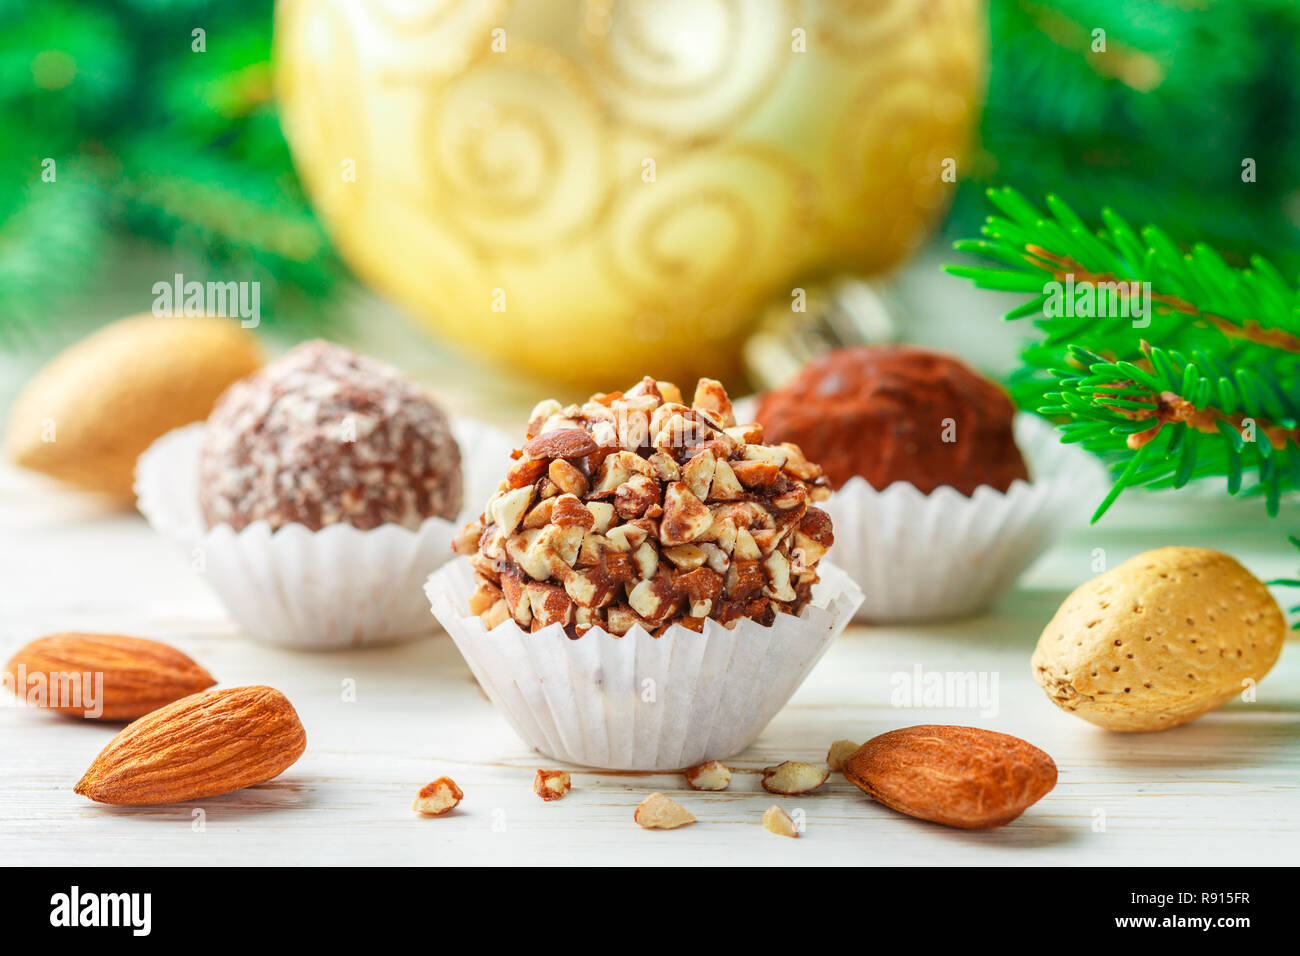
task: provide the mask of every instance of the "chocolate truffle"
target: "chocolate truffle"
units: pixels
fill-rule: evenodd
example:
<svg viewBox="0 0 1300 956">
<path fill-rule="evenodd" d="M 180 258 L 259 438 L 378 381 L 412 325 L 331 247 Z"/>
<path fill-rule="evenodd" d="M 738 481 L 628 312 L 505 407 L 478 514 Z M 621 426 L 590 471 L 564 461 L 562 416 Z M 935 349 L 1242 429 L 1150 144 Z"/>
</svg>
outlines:
<svg viewBox="0 0 1300 956">
<path fill-rule="evenodd" d="M 898 481 L 909 482 L 928 495 L 940 486 L 951 486 L 967 497 L 983 484 L 1004 492 L 1015 479 L 1028 479 L 1026 466 L 1012 434 L 1014 405 L 1000 387 L 946 354 L 915 347 L 852 347 L 831 352 L 807 364 L 790 384 L 764 395 L 756 416 L 772 440 L 796 443 L 810 459 L 818 461 L 837 490 L 857 474 L 878 490 Z"/>
<path fill-rule="evenodd" d="M 702 378 L 688 407 L 676 386 L 648 378 L 627 391 L 596 395 L 582 406 L 543 402 L 534 411 L 514 463 L 478 521 L 468 525 L 454 545 L 459 553 L 471 556 L 478 583 L 469 605 L 489 629 L 510 620 L 534 631 L 558 623 L 572 638 L 598 627 L 619 636 L 639 625 L 656 636 L 675 623 L 699 631 L 710 617 L 728 627 L 745 618 L 769 625 L 778 613 L 800 614 L 818 578 L 816 565 L 833 541 L 830 517 L 812 504 L 830 495 L 823 473 L 792 446 L 764 445 L 761 427 L 736 424 L 729 399 L 719 382 Z"/>
<path fill-rule="evenodd" d="M 427 517 L 455 518 L 461 506 L 461 456 L 443 412 L 414 384 L 387 365 L 321 340 L 299 345 L 258 372 L 230 386 L 217 403 L 207 423 L 200 459 L 199 496 L 203 517 L 209 526 L 228 524 L 236 530 L 263 519 L 274 529 L 297 522 L 314 531 L 339 522 L 365 530 L 391 522 L 416 530 Z"/>
</svg>

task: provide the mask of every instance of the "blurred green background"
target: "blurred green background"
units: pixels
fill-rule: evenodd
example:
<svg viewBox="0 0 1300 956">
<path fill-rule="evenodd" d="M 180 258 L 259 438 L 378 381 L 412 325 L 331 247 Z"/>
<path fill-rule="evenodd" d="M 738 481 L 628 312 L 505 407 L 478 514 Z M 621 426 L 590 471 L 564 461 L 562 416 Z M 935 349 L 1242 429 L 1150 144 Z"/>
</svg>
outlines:
<svg viewBox="0 0 1300 956">
<path fill-rule="evenodd" d="M 357 290 L 301 192 L 278 121 L 270 83 L 271 0 L 0 0 L 0 312 L 0 348 L 12 354 L 43 355 L 112 317 L 149 308 L 151 282 L 125 283 L 134 263 L 147 259 L 158 269 L 260 282 L 266 328 L 292 338 L 319 333 L 344 336 L 359 310 L 339 307 Z M 1054 190 L 1089 217 L 1110 203 L 1135 222 L 1156 221 L 1180 239 L 1204 239 L 1233 257 L 1265 251 L 1290 275 L 1299 267 L 1300 195 L 1291 172 L 1300 166 L 1300 8 L 1288 0 L 1057 2 L 992 1 L 988 8 L 992 51 L 988 95 L 972 160 L 966 165 L 954 208 L 931 249 L 898 279 L 904 290 L 940 280 L 931 268 L 950 238 L 974 233 L 985 211 L 982 188 L 1006 182 L 1033 196 Z M 61 189 L 42 189 L 42 162 L 56 162 Z M 207 53 L 191 55 L 190 35 L 197 25 L 207 31 Z M 1098 27 L 1106 32 L 1107 57 L 1090 56 Z M 1256 162 L 1257 182 L 1241 182 L 1244 158 Z"/>
</svg>

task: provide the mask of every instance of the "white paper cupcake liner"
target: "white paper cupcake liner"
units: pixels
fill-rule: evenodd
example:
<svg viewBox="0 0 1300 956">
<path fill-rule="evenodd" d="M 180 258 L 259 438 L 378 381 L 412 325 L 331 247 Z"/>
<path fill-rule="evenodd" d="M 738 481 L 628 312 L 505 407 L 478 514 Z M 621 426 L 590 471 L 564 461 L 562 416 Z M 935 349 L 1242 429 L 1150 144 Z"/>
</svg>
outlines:
<svg viewBox="0 0 1300 956">
<path fill-rule="evenodd" d="M 478 617 L 468 615 L 468 599 L 476 584 L 467 558 L 447 564 L 428 579 L 425 589 L 435 616 L 451 636 L 489 698 L 527 745 L 558 761 L 609 770 L 668 771 L 734 755 L 750 744 L 784 705 L 851 618 L 862 593 L 842 571 L 825 562 L 818 565 L 821 579 L 801 616 L 780 615 L 770 628 L 745 620 L 730 631 L 710 619 L 701 633 L 676 625 L 656 639 L 639 626 L 620 638 L 597 628 L 574 640 L 555 624 L 531 634 L 510 620 L 488 632 Z"/>
<path fill-rule="evenodd" d="M 1102 463 L 1077 446 L 1061 444 L 1055 427 L 1037 416 L 1019 412 L 1014 423 L 1016 441 L 1026 461 L 1031 481 L 1015 480 L 1005 493 L 983 485 L 970 498 L 945 485 L 927 496 L 910 483 L 898 482 L 878 491 L 860 477 L 853 477 L 822 506 L 831 515 L 835 540 L 829 556 L 859 585 L 865 595 L 856 619 L 877 623 L 943 619 L 976 613 L 992 603 L 1063 531 L 1086 522 L 1110 484 Z"/>
<path fill-rule="evenodd" d="M 310 649 L 353 647 L 389 642 L 429 632 L 428 607 L 420 589 L 428 574 L 454 556 L 450 544 L 464 524 L 476 517 L 494 490 L 506 466 L 513 443 L 498 430 L 472 421 L 453 420 L 452 429 L 461 451 L 465 501 L 458 519 L 427 518 L 417 531 L 393 524 L 363 531 L 340 523 L 315 532 L 295 523 L 272 532 L 266 521 L 257 521 L 237 532 L 227 525 L 207 528 L 198 502 L 198 466 L 204 423 L 179 428 L 159 438 L 139 459 L 135 478 L 138 507 L 153 528 L 178 546 L 246 633 L 261 642 Z"/>
</svg>

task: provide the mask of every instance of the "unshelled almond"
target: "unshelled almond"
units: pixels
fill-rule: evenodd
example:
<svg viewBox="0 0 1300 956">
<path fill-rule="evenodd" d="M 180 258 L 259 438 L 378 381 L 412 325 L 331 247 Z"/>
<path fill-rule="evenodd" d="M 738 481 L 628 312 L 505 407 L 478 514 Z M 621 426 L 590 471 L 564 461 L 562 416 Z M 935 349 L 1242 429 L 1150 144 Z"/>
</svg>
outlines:
<svg viewBox="0 0 1300 956">
<path fill-rule="evenodd" d="M 796 838 L 800 835 L 792 818 L 778 805 L 774 804 L 768 808 L 762 819 L 763 826 L 769 831 L 779 835 Z"/>
<path fill-rule="evenodd" d="M 684 773 L 685 778 L 688 784 L 692 789 L 704 791 L 717 791 L 726 790 L 730 784 L 732 775 L 730 769 L 720 761 L 712 760 L 687 769 Z"/>
<path fill-rule="evenodd" d="M 234 319 L 212 316 L 160 317 L 148 313 L 112 322 L 63 351 L 34 376 L 12 402 L 4 441 L 7 457 L 20 466 L 124 500 L 132 500 L 136 458 L 157 438 L 174 428 L 207 418 L 216 400 L 228 385 L 256 370 L 265 359 L 257 337 Z"/>
<path fill-rule="evenodd" d="M 451 778 L 444 776 L 422 787 L 413 804 L 413 809 L 424 816 L 442 816 L 454 809 L 463 800 L 463 792 Z"/>
<path fill-rule="evenodd" d="M 683 807 L 661 793 L 656 792 L 648 796 L 637 808 L 634 815 L 635 822 L 644 828 L 659 829 L 675 829 L 695 822 L 695 817 Z"/>
<path fill-rule="evenodd" d="M 159 709 L 129 724 L 102 750 L 74 790 L 98 802 L 121 805 L 155 805 L 191 800 L 226 793 L 270 780 L 291 766 L 305 750 L 306 734 L 292 705 L 279 691 L 262 685 L 196 693 Z"/>
<path fill-rule="evenodd" d="M 824 784 L 829 777 L 829 771 L 826 767 L 798 761 L 786 761 L 778 765 L 765 768 L 762 772 L 761 785 L 766 791 L 783 795 L 800 795 L 814 791 Z"/>
<path fill-rule="evenodd" d="M 536 771 L 533 783 L 533 790 L 544 801 L 553 801 L 563 798 L 571 788 L 570 774 L 565 771 L 540 769 Z"/>
<path fill-rule="evenodd" d="M 875 800 L 904 814 L 958 828 L 979 829 L 1000 826 L 1012 821 L 1051 790 L 1057 781 L 1057 767 L 1049 755 L 1018 737 L 977 728 L 943 725 L 921 725 L 888 732 L 868 741 L 844 763 L 844 775 Z"/>
<path fill-rule="evenodd" d="M 1189 722 L 1236 698 L 1265 676 L 1279 659 L 1287 634 L 1285 615 L 1265 584 L 1228 554 L 1202 548 L 1166 547 L 1145 552 L 1084 583 L 1067 598 L 1041 635 L 1030 663 L 1036 680 L 1056 706 L 1109 730 L 1132 732 L 1162 730 Z"/>
<path fill-rule="evenodd" d="M 136 719 L 169 703 L 211 687 L 216 681 L 208 672 L 183 653 L 163 643 L 140 638 L 109 634 L 63 633 L 40 638 L 19 649 L 4 667 L 7 680 L 14 693 L 33 705 L 71 715 L 112 721 Z"/>
</svg>

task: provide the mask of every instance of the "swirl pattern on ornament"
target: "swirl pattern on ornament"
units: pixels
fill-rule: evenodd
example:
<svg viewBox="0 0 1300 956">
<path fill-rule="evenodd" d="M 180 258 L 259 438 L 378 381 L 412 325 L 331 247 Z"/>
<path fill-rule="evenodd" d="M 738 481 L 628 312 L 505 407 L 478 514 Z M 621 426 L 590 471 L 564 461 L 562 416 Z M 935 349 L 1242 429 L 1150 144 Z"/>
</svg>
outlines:
<svg viewBox="0 0 1300 956">
<path fill-rule="evenodd" d="M 709 138 L 749 115 L 769 94 L 790 62 L 794 4 L 781 0 L 587 0 L 582 37 L 600 96 L 608 109 L 627 125 L 673 139 Z"/>
<path fill-rule="evenodd" d="M 353 0 L 343 0 L 356 10 L 369 12 L 369 16 L 359 16 L 354 26 L 365 42 L 379 47 L 380 81 L 393 86 L 430 84 L 456 74 L 468 65 L 492 52 L 493 30 L 501 28 L 509 7 L 506 0 Z"/>
<path fill-rule="evenodd" d="M 930 17 L 940 15 L 942 8 L 950 5 L 948 0 L 823 0 L 811 7 L 810 42 L 842 56 L 868 54 L 877 55 L 890 44 L 907 35 L 918 17 Z"/>
<path fill-rule="evenodd" d="M 779 152 L 756 145 L 688 153 L 664 159 L 654 188 L 621 191 L 607 222 L 605 240 L 599 244 L 602 260 L 616 286 L 636 296 L 643 307 L 670 311 L 695 308 L 700 304 L 730 305 L 735 290 L 761 288 L 764 296 L 770 292 L 773 280 L 802 259 L 801 241 L 814 217 L 812 206 L 813 185 L 805 172 Z"/>
<path fill-rule="evenodd" d="M 472 8 L 477 4 L 466 4 L 453 0 L 369 0 L 376 20 L 389 26 L 404 31 L 428 31 L 443 28 L 456 12 Z M 492 4 L 499 8 L 504 5 Z"/>
<path fill-rule="evenodd" d="M 506 52 L 477 63 L 435 91 L 424 110 L 419 137 L 421 166 L 429 180 L 419 199 L 426 216 L 450 221 L 488 257 L 546 247 L 593 228 L 601 215 L 610 176 L 609 136 L 595 97 L 582 74 L 563 57 L 516 42 Z"/>
</svg>

